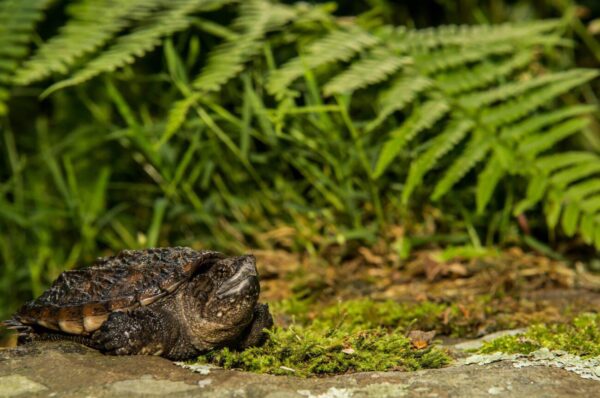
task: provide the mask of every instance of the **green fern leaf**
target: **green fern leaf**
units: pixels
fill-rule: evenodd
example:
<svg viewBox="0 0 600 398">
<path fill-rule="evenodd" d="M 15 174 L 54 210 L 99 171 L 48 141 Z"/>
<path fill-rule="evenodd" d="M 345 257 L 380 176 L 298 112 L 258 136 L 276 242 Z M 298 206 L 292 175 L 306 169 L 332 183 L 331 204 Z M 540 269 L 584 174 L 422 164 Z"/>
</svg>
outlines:
<svg viewBox="0 0 600 398">
<path fill-rule="evenodd" d="M 563 230 L 567 236 L 572 237 L 575 233 L 577 229 L 578 224 L 580 215 L 579 207 L 574 203 L 568 203 L 565 208 L 562 217 L 562 226 Z"/>
<path fill-rule="evenodd" d="M 437 51 L 414 55 L 414 60 L 415 68 L 421 73 L 428 75 L 441 72 L 442 71 L 464 65 L 471 62 L 475 62 L 491 55 L 511 54 L 515 50 L 511 44 L 501 43 L 500 44 L 480 47 L 469 47 L 460 49 L 454 48 L 443 48 Z"/>
<path fill-rule="evenodd" d="M 305 69 L 314 69 L 320 66 L 340 61 L 348 61 L 356 54 L 377 44 L 379 40 L 374 36 L 357 28 L 334 31 L 324 38 L 317 41 L 309 45 L 305 53 L 304 51 L 300 57 L 292 59 L 270 75 L 268 83 L 268 89 L 270 93 L 275 95 L 283 93 L 291 83 L 304 74 Z"/>
<path fill-rule="evenodd" d="M 590 179 L 583 182 L 570 186 L 566 191 L 564 196 L 566 200 L 577 201 L 581 201 L 585 199 L 589 196 L 595 194 L 600 193 L 600 179 Z"/>
<path fill-rule="evenodd" d="M 564 80 L 538 88 L 529 92 L 518 99 L 496 107 L 483 111 L 481 119 L 482 123 L 491 126 L 501 126 L 515 121 L 527 115 L 562 94 L 576 87 L 593 79 L 598 75 L 598 71 L 591 71 L 585 70 L 570 79 Z"/>
<path fill-rule="evenodd" d="M 436 100 L 431 100 L 416 109 L 406 121 L 401 126 L 390 133 L 390 137 L 383 147 L 373 173 L 374 177 L 377 178 L 382 175 L 389 165 L 402 150 L 406 144 L 416 137 L 422 131 L 432 126 L 443 117 L 449 111 L 449 106 L 444 101 Z"/>
<path fill-rule="evenodd" d="M 409 30 L 405 28 L 398 28 L 391 41 L 393 48 L 403 52 L 416 49 L 428 49 L 445 46 L 463 46 L 476 45 L 481 46 L 500 42 L 519 43 L 527 38 L 552 35 L 564 22 L 560 20 L 543 20 L 516 24 L 510 23 L 495 25 L 450 25 L 418 30 Z"/>
<path fill-rule="evenodd" d="M 43 15 L 43 11 L 51 1 L 47 0 L 32 0 L 28 1 L 20 0 L 4 0 L 0 2 L 0 117 L 8 112 L 5 102 L 10 97 L 10 92 L 9 88 L 12 84 L 15 72 L 21 59 L 27 54 L 32 32 L 37 21 L 41 19 Z"/>
<path fill-rule="evenodd" d="M 596 215 L 597 212 L 600 211 L 600 196 L 596 195 L 596 196 L 591 197 L 584 200 L 580 202 L 581 207 L 582 211 L 590 215 Z"/>
<path fill-rule="evenodd" d="M 596 155 L 590 152 L 574 151 L 570 151 L 568 152 L 558 153 L 541 157 L 535 161 L 535 166 L 543 173 L 547 175 L 551 174 L 560 169 L 582 163 L 586 163 L 592 161 L 597 161 L 598 159 Z"/>
<path fill-rule="evenodd" d="M 572 135 L 579 132 L 589 124 L 589 120 L 579 118 L 566 121 L 545 132 L 529 136 L 520 143 L 518 150 L 522 153 L 531 158 L 544 151 L 554 146 L 555 144 Z"/>
<path fill-rule="evenodd" d="M 504 84 L 498 87 L 481 92 L 471 93 L 459 99 L 459 104 L 466 108 L 479 108 L 520 95 L 538 87 L 547 86 L 552 83 L 567 81 L 580 78 L 581 70 L 570 70 L 570 71 L 551 73 L 533 78 L 528 80 Z"/>
<path fill-rule="evenodd" d="M 582 215 L 579 227 L 579 232 L 583 239 L 585 243 L 590 244 L 594 243 L 594 235 L 596 227 L 596 223 L 593 217 L 585 216 L 587 215 Z"/>
<path fill-rule="evenodd" d="M 560 198 L 555 191 L 551 190 L 548 194 L 544 203 L 544 211 L 546 215 L 546 222 L 548 226 L 551 230 L 555 229 L 558 223 L 561 214 L 562 206 Z"/>
<path fill-rule="evenodd" d="M 539 131 L 548 126 L 553 125 L 565 119 L 585 114 L 588 114 L 596 110 L 596 105 L 575 105 L 552 111 L 529 117 L 522 121 L 508 126 L 503 127 L 500 133 L 500 138 L 503 140 L 519 141 L 526 136 Z"/>
<path fill-rule="evenodd" d="M 491 149 L 493 141 L 490 137 L 483 137 L 476 132 L 473 136 L 478 137 L 471 139 L 464 151 L 453 163 L 436 186 L 432 195 L 432 200 L 437 201 L 445 194 L 486 156 Z"/>
<path fill-rule="evenodd" d="M 466 69 L 460 68 L 456 71 L 452 71 L 444 74 L 436 75 L 435 79 L 439 87 L 448 95 L 454 95 L 480 88 L 488 86 L 488 85 L 508 76 L 516 70 L 520 69 L 530 64 L 533 58 L 533 52 L 529 50 L 518 52 L 510 58 L 499 63 L 484 59 L 483 62 L 472 68 Z"/>
<path fill-rule="evenodd" d="M 72 76 L 49 87 L 41 96 L 46 96 L 57 90 L 82 83 L 100 74 L 115 70 L 127 64 L 134 62 L 136 58 L 141 56 L 160 44 L 162 38 L 187 28 L 192 21 L 190 14 L 213 6 L 226 3 L 230 0 L 225 0 L 220 2 L 208 0 L 172 0 L 165 3 L 168 7 L 160 12 L 156 13 L 146 24 L 137 28 L 130 33 L 117 39 L 116 43 L 100 54 Z"/>
<path fill-rule="evenodd" d="M 27 84 L 44 78 L 55 72 L 66 73 L 73 64 L 84 55 L 92 52 L 103 45 L 117 33 L 128 26 L 136 19 L 142 19 L 160 4 L 163 0 L 128 0 L 124 1 L 108 0 L 86 0 L 70 7 L 71 18 L 60 30 L 58 35 L 52 38 L 41 46 L 34 55 L 23 66 L 15 76 L 15 83 L 20 84 Z"/>
<path fill-rule="evenodd" d="M 432 81 L 424 76 L 410 74 L 395 79 L 390 88 L 382 93 L 380 97 L 380 103 L 381 109 L 376 118 L 366 126 L 366 131 L 371 131 L 376 128 L 393 113 L 402 109 L 416 98 L 418 94 L 432 86 Z"/>
<path fill-rule="evenodd" d="M 517 155 L 513 148 L 498 140 L 496 142 L 492 149 L 493 149 L 494 154 L 498 159 L 503 168 L 508 171 L 512 173 L 516 170 L 518 172 L 523 170 L 519 168 L 515 168 L 516 164 L 516 160 L 515 159 Z"/>
<path fill-rule="evenodd" d="M 345 93 L 349 93 L 354 91 L 382 81 L 406 64 L 411 62 L 411 57 L 401 57 L 393 54 L 386 50 L 381 49 L 377 49 L 364 58 L 353 63 L 350 68 L 339 74 L 324 86 L 324 94 L 328 96 Z"/>
<path fill-rule="evenodd" d="M 473 123 L 469 121 L 452 121 L 441 134 L 431 140 L 431 144 L 426 151 L 411 163 L 407 180 L 402 193 L 402 203 L 407 204 L 412 193 L 417 186 L 422 183 L 423 176 L 434 167 L 437 161 L 444 155 L 460 142 L 473 127 Z"/>
<path fill-rule="evenodd" d="M 496 154 L 494 154 L 487 163 L 483 171 L 479 174 L 476 189 L 476 195 L 477 213 L 482 214 L 487 206 L 497 185 L 501 179 L 506 174 L 506 170 Z"/>
<path fill-rule="evenodd" d="M 296 13 L 292 7 L 274 4 L 265 0 L 253 0 L 242 3 L 240 10 L 240 16 L 232 25 L 239 30 L 240 34 L 220 46 L 211 53 L 206 66 L 193 83 L 194 87 L 203 91 L 216 91 L 226 82 L 243 70 L 245 63 L 261 49 L 263 40 L 267 32 L 280 27 L 295 17 Z"/>
<path fill-rule="evenodd" d="M 553 175 L 551 178 L 552 183 L 558 187 L 563 188 L 579 180 L 596 174 L 600 172 L 600 162 L 597 158 L 595 161 L 584 164 L 579 164 L 575 166 L 559 172 Z"/>
<path fill-rule="evenodd" d="M 527 210 L 531 208 L 537 204 L 542 200 L 547 189 L 549 184 L 548 178 L 544 174 L 540 174 L 534 176 L 529 182 L 527 189 L 526 197 L 518 203 L 516 205 L 513 211 L 514 214 L 517 215 L 521 214 Z"/>
</svg>

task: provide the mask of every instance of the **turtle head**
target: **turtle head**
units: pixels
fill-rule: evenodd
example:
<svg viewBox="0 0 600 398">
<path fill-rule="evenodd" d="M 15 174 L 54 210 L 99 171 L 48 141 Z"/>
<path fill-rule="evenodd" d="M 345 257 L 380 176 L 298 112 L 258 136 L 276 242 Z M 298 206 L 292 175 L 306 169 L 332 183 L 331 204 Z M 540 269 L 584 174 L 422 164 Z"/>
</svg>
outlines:
<svg viewBox="0 0 600 398">
<path fill-rule="evenodd" d="M 260 290 L 255 257 L 247 254 L 247 256 L 232 257 L 220 259 L 213 264 L 208 272 L 208 276 L 211 282 L 206 302 L 202 309 L 202 315 L 204 319 L 211 323 L 231 328 L 242 328 L 252 320 L 254 310 L 259 296 Z"/>
</svg>

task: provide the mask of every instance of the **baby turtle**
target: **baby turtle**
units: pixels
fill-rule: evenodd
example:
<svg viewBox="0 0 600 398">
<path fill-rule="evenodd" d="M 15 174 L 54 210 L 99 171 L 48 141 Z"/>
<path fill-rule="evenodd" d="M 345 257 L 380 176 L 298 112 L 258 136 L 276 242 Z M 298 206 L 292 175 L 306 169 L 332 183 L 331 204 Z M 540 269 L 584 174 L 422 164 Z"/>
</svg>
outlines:
<svg viewBox="0 0 600 398">
<path fill-rule="evenodd" d="M 111 354 L 121 355 L 138 354 L 159 355 L 171 359 L 186 359 L 212 349 L 226 346 L 239 349 L 262 344 L 265 339 L 264 329 L 272 326 L 273 322 L 267 305 L 258 303 L 260 289 L 254 256 L 227 257 L 215 251 L 196 251 L 189 248 L 176 247 L 141 250 L 125 250 L 115 256 L 100 258 L 89 268 L 63 272 L 48 290 L 38 298 L 24 305 L 5 325 L 19 331 L 19 341 L 70 339 Z"/>
</svg>

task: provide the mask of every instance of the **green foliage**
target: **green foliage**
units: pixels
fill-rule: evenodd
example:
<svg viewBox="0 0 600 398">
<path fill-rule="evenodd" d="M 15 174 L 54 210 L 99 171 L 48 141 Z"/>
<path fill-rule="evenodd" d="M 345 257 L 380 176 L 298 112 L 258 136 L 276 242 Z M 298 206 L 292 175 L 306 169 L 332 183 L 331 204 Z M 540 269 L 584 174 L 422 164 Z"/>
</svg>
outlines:
<svg viewBox="0 0 600 398">
<path fill-rule="evenodd" d="M 227 349 L 216 350 L 198 358 L 198 362 L 208 362 L 227 368 L 241 369 L 254 372 L 303 376 L 337 374 L 350 372 L 397 370 L 416 370 L 426 368 L 438 368 L 450 363 L 450 357 L 442 350 L 432 345 L 419 349 L 412 346 L 410 339 L 406 337 L 406 332 L 411 323 L 420 318 L 434 319 L 441 306 L 430 303 L 423 306 L 404 306 L 390 301 L 379 303 L 365 300 L 347 302 L 326 308 L 318 320 L 310 321 L 301 318 L 307 313 L 297 309 L 282 313 L 276 311 L 276 315 L 300 315 L 294 324 L 286 328 L 276 327 L 269 333 L 269 338 L 263 347 L 253 347 L 240 352 Z M 280 309 L 290 309 L 289 303 L 282 305 Z"/>
<path fill-rule="evenodd" d="M 531 219 L 543 210 L 550 230 L 560 226 L 566 235 L 576 234 L 591 244 L 600 244 L 597 156 L 581 143 L 590 141 L 588 116 L 596 107 L 576 104 L 582 102 L 578 86 L 588 87 L 597 74 L 594 70 L 574 69 L 568 33 L 571 12 L 559 20 L 412 29 L 414 20 L 395 24 L 379 5 L 354 18 L 340 18 L 332 5 L 273 1 L 185 0 L 70 1 L 0 0 L 0 101 L 0 114 L 11 113 L 1 119 L 0 211 L 0 280 L 8 298 L 0 298 L 2 311 L 45 287 L 60 271 L 90 262 L 102 252 L 152 245 L 188 245 L 240 252 L 249 248 L 285 248 L 315 254 L 328 245 L 356 240 L 369 244 L 391 224 L 410 225 L 430 197 L 450 220 L 465 219 L 474 241 L 478 232 L 502 240 L 505 236 L 494 225 L 510 223 L 509 215 L 528 211 Z M 455 231 L 460 225 L 436 225 L 436 231 Z M 47 13 L 53 20 L 36 24 Z"/>
<path fill-rule="evenodd" d="M 261 49 L 262 43 L 268 31 L 278 28 L 296 16 L 296 12 L 291 7 L 280 5 L 275 5 L 265 0 L 253 0 L 243 3 L 240 7 L 240 17 L 232 23 L 232 27 L 238 29 L 239 33 L 233 36 L 229 40 L 212 51 L 206 66 L 194 81 L 192 86 L 203 91 L 216 91 L 226 82 L 244 70 L 244 64 Z"/>
<path fill-rule="evenodd" d="M 449 363 L 450 359 L 446 353 L 434 347 L 418 350 L 412 347 L 409 339 L 398 331 L 390 333 L 382 329 L 373 329 L 350 333 L 342 328 L 327 332 L 316 325 L 308 327 L 277 328 L 270 333 L 268 342 L 262 347 L 253 347 L 241 352 L 231 351 L 225 348 L 199 358 L 199 362 L 209 362 L 228 369 L 240 369 L 252 372 L 303 376 L 340 374 L 350 372 L 401 370 L 414 370 L 441 367 Z"/>
<path fill-rule="evenodd" d="M 596 357 L 600 355 L 600 314 L 582 314 L 569 323 L 545 325 L 541 324 L 532 326 L 523 334 L 511 336 L 504 336 L 485 343 L 479 352 L 486 353 L 502 352 L 511 353 L 522 353 L 527 354 L 542 348 L 547 348 L 551 350 L 560 350 L 586 358 Z"/>
<path fill-rule="evenodd" d="M 279 69 L 273 72 L 269 79 L 267 87 L 272 94 L 282 94 L 288 87 L 293 82 L 301 76 L 308 70 L 312 70 L 337 61 L 346 61 L 350 59 L 358 53 L 375 45 L 378 41 L 376 37 L 354 26 L 352 29 L 342 29 L 334 31 L 321 39 L 311 43 L 301 57 L 293 59 L 285 64 Z M 341 86 L 338 81 L 337 92 L 352 91 L 355 83 L 351 82 L 351 86 L 347 87 Z"/>
<path fill-rule="evenodd" d="M 4 0 L 0 2 L 0 116 L 6 114 L 8 110 L 5 103 L 8 98 L 10 93 L 9 88 L 12 83 L 12 77 L 19 64 L 19 61 L 27 55 L 28 46 L 32 36 L 32 32 L 37 22 L 43 17 L 43 10 L 48 4 L 50 0 L 33 0 L 29 1 L 13 0 Z"/>
<path fill-rule="evenodd" d="M 144 19 L 159 5 L 162 0 L 129 0 L 125 1 L 105 0 L 89 0 L 69 6 L 70 18 L 59 33 L 41 46 L 36 53 L 23 64 L 14 77 L 15 82 L 19 84 L 26 84 L 43 79 L 52 73 L 67 73 L 70 69 L 81 57 L 98 49 L 117 34 L 135 21 Z"/>
<path fill-rule="evenodd" d="M 205 9 L 209 9 L 226 3 L 230 0 L 172 0 L 164 2 L 163 7 L 146 19 L 143 24 L 135 28 L 129 33 L 119 37 L 114 44 L 87 63 L 81 69 L 74 72 L 72 76 L 51 86 L 43 94 L 48 95 L 56 90 L 80 84 L 102 73 L 112 71 L 134 61 L 136 57 L 140 57 L 160 44 L 162 38 L 187 28 L 192 22 L 190 14 Z M 78 37 L 66 37 L 67 43 L 62 44 L 68 46 L 70 41 L 79 41 Z M 110 15 L 109 19 L 113 21 L 118 17 Z M 49 51 L 42 46 L 40 51 Z M 149 2 L 146 6 L 151 5 Z"/>
</svg>

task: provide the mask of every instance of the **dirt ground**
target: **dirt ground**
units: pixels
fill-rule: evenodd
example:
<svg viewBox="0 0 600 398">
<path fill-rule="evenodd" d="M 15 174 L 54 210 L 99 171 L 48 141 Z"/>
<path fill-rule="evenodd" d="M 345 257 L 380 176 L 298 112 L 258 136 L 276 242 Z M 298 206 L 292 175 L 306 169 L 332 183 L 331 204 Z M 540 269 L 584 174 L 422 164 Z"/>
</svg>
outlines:
<svg viewBox="0 0 600 398">
<path fill-rule="evenodd" d="M 495 252 L 469 259 L 459 257 L 447 259 L 441 251 L 420 251 L 408 261 L 399 261 L 396 255 L 378 255 L 363 247 L 360 256 L 329 266 L 328 260 L 316 260 L 282 251 L 255 252 L 261 275 L 262 296 L 268 303 L 293 297 L 311 301 L 311 317 L 318 317 L 320 308 L 333 302 L 354 299 L 392 300 L 404 303 L 422 303 L 426 301 L 456 305 L 460 311 L 449 311 L 440 317 L 438 330 L 443 334 L 457 333 L 464 337 L 478 337 L 498 330 L 518 328 L 537 322 L 553 322 L 568 321 L 580 312 L 597 312 L 600 307 L 600 275 L 587 272 L 581 262 L 571 265 L 540 255 L 524 252 L 519 248 Z"/>
</svg>

